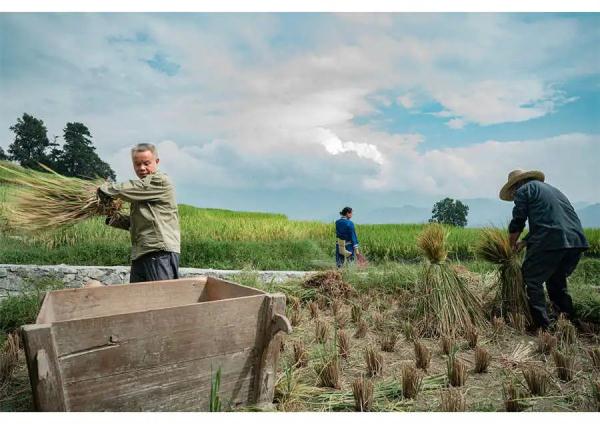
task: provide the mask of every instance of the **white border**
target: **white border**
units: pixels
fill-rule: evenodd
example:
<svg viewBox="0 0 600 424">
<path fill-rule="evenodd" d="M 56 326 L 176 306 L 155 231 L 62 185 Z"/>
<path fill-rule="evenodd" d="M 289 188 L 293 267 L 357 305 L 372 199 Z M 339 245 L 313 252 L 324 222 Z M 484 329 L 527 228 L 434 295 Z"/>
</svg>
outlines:
<svg viewBox="0 0 600 424">
<path fill-rule="evenodd" d="M 463 11 L 478 12 L 600 12 L 600 2 L 589 0 L 144 0 L 140 1 L 126 0 L 15 0 L 0 0 L 0 12 L 168 12 L 459 12 Z"/>
</svg>

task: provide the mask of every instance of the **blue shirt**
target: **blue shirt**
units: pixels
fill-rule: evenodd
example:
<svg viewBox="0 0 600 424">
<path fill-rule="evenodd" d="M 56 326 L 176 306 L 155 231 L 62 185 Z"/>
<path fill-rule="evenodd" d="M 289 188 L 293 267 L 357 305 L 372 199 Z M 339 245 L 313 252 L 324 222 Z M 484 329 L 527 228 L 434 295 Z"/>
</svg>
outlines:
<svg viewBox="0 0 600 424">
<path fill-rule="evenodd" d="M 525 221 L 529 220 L 529 233 L 525 238 L 528 249 L 533 248 L 544 251 L 568 248 L 578 248 L 585 249 L 589 247 L 579 219 L 573 207 L 564 194 L 554 187 L 546 183 L 534 180 L 526 183 L 516 191 L 514 198 L 513 218 L 509 226 L 510 233 L 520 232 L 525 228 Z"/>
<path fill-rule="evenodd" d="M 352 221 L 346 217 L 342 217 L 335 222 L 336 230 L 336 237 L 344 240 L 349 243 L 351 242 L 354 248 L 358 247 L 359 243 L 356 234 L 355 227 Z"/>
</svg>

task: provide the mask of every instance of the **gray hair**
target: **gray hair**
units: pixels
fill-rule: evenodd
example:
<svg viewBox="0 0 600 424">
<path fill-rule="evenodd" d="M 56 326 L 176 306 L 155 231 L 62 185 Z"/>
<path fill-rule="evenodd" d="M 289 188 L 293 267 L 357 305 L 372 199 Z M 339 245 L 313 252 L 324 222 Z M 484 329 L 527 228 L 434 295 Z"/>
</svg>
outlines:
<svg viewBox="0 0 600 424">
<path fill-rule="evenodd" d="M 135 154 L 136 153 L 140 152 L 151 151 L 156 159 L 157 157 L 158 159 L 158 151 L 155 145 L 150 143 L 138 143 L 140 144 L 136 144 L 131 150 L 131 152 L 132 158 Z"/>
</svg>

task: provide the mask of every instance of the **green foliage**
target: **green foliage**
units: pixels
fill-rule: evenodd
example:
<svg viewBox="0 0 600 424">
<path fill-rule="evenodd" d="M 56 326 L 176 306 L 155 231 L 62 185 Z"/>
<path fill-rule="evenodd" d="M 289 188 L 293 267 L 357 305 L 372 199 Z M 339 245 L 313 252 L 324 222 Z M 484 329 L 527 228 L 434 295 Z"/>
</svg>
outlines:
<svg viewBox="0 0 600 424">
<path fill-rule="evenodd" d="M 64 146 L 62 150 L 57 147 L 56 136 L 54 142 L 50 142 L 47 136 L 47 130 L 42 120 L 36 118 L 28 114 L 24 113 L 22 118 L 18 118 L 17 123 L 9 128 L 15 133 L 15 139 L 8 149 L 10 156 L 6 156 L 0 148 L 0 160 L 12 159 L 24 167 L 34 169 L 43 170 L 37 163 L 41 163 L 50 167 L 63 175 L 87 178 L 94 178 L 98 177 L 115 179 L 116 175 L 107 163 L 101 160 L 95 151 L 95 147 L 92 144 L 90 130 L 83 124 L 78 122 L 68 123 L 64 129 Z"/>
<path fill-rule="evenodd" d="M 211 380 L 210 401 L 209 408 L 209 412 L 221 412 L 222 407 L 220 398 L 218 394 L 220 388 L 221 376 L 221 367 L 219 367 L 215 376 Z"/>
<path fill-rule="evenodd" d="M 6 154 L 3 148 L 0 145 L 0 161 L 7 161 L 9 158 Z"/>
<path fill-rule="evenodd" d="M 15 133 L 14 142 L 9 145 L 8 151 L 11 159 L 17 162 L 22 166 L 27 168 L 40 169 L 38 163 L 50 165 L 49 157 L 47 151 L 52 145 L 47 136 L 47 130 L 43 121 L 28 114 L 24 113 L 22 117 L 17 119 L 17 123 L 9 128 Z"/>
<path fill-rule="evenodd" d="M 460 227 L 465 227 L 467 224 L 467 218 L 469 207 L 460 201 L 449 198 L 445 198 L 434 205 L 432 212 L 432 217 L 429 221 Z"/>
<path fill-rule="evenodd" d="M 69 176 L 85 178 L 95 178 L 99 177 L 106 178 L 115 179 L 116 175 L 109 165 L 101 160 L 95 151 L 95 147 L 92 144 L 91 135 L 88 128 L 84 124 L 77 122 L 67 123 L 64 129 L 64 138 L 65 142 L 62 153 L 59 154 L 56 171 L 64 175 Z"/>
<path fill-rule="evenodd" d="M 16 295 L 10 295 L 0 300 L 0 333 L 7 333 L 16 330 L 22 325 L 34 323 L 40 308 L 43 295 L 46 291 L 58 289 L 64 287 L 64 284 L 54 279 L 45 278 L 26 282 L 23 292 Z"/>
</svg>

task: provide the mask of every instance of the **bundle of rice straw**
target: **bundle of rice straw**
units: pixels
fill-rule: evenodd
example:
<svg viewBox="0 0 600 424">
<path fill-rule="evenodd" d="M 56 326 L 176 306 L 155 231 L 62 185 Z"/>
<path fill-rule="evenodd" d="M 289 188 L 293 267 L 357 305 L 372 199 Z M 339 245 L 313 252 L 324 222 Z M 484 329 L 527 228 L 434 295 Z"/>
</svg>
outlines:
<svg viewBox="0 0 600 424">
<path fill-rule="evenodd" d="M 118 200 L 101 200 L 97 194 L 97 189 L 104 181 L 103 179 L 85 180 L 63 176 L 42 165 L 49 173 L 33 171 L 18 167 L 11 167 L 0 165 L 0 170 L 4 171 L 0 176 L 1 182 L 19 186 L 17 190 L 10 191 L 9 196 L 13 198 L 10 204 L 6 206 L 4 212 L 9 228 L 32 233 L 64 227 L 95 216 L 111 216 L 121 208 L 122 202 Z"/>
<path fill-rule="evenodd" d="M 482 230 L 482 236 L 476 248 L 476 252 L 478 257 L 491 263 L 499 265 L 498 272 L 498 282 L 496 298 L 494 303 L 499 310 L 500 315 L 506 316 L 510 313 L 514 313 L 523 314 L 527 320 L 526 324 L 530 324 L 532 320 L 529 308 L 525 285 L 523 279 L 521 269 L 521 255 L 513 250 L 510 244 L 509 237 L 506 232 L 496 228 L 486 228 Z"/>
<path fill-rule="evenodd" d="M 441 335 L 452 335 L 459 334 L 472 327 L 484 327 L 486 324 L 480 300 L 469 290 L 466 283 L 446 261 L 447 254 L 446 241 L 447 233 L 442 225 L 435 223 L 426 226 L 417 241 L 419 247 L 423 252 L 427 260 L 423 270 L 423 274 L 417 285 L 419 299 L 418 299 L 416 312 L 419 324 L 424 334 L 432 336 Z"/>
</svg>

